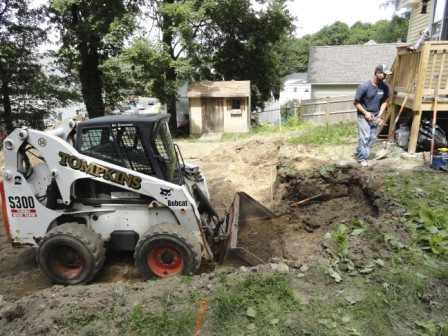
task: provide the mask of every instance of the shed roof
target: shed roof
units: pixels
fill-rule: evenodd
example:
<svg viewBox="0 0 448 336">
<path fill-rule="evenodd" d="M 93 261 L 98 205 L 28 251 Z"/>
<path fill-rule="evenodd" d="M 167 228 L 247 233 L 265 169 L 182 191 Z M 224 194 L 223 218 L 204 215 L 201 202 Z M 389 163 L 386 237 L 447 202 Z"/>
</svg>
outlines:
<svg viewBox="0 0 448 336">
<path fill-rule="evenodd" d="M 386 44 L 352 45 L 311 47 L 308 76 L 309 82 L 313 84 L 359 84 L 371 78 L 376 65 L 381 64 L 386 64 L 391 67 L 397 54 L 397 47 L 403 44 L 398 43 L 389 43 Z"/>
<path fill-rule="evenodd" d="M 187 96 L 191 98 L 198 97 L 214 97 L 218 98 L 233 97 L 250 97 L 250 81 L 214 81 L 216 82 L 208 81 L 204 81 L 191 84 L 188 89 Z"/>
</svg>

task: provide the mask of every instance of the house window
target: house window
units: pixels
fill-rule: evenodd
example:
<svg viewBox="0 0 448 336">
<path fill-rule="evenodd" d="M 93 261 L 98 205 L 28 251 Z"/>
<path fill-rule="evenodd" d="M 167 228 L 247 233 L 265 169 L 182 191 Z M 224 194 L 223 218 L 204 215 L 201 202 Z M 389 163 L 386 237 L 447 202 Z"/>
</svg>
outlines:
<svg viewBox="0 0 448 336">
<path fill-rule="evenodd" d="M 241 103 L 240 99 L 232 99 L 232 110 L 240 110 L 241 108 Z"/>
<path fill-rule="evenodd" d="M 422 0 L 421 14 L 427 14 L 428 10 L 428 4 L 430 0 Z"/>
<path fill-rule="evenodd" d="M 299 90 L 295 87 L 294 90 L 295 93 Z"/>
</svg>

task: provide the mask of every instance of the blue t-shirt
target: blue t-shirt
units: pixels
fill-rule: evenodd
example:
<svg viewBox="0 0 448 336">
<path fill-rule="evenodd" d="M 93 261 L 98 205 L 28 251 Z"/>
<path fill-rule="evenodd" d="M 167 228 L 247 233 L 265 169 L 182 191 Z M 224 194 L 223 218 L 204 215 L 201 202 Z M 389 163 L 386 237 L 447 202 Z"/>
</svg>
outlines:
<svg viewBox="0 0 448 336">
<path fill-rule="evenodd" d="M 370 80 L 359 85 L 356 94 L 355 98 L 355 102 L 359 102 L 367 111 L 372 113 L 376 115 L 380 110 L 381 105 L 389 98 L 389 88 L 383 81 L 377 86 L 374 85 L 371 80 Z"/>
</svg>

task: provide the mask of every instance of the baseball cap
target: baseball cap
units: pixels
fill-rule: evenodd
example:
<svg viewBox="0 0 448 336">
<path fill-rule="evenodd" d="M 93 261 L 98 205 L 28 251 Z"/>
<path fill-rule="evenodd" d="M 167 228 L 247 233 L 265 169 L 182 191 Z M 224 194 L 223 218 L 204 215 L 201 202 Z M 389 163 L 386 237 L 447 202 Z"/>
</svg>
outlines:
<svg viewBox="0 0 448 336">
<path fill-rule="evenodd" d="M 385 73 L 383 74 L 388 75 L 392 74 L 392 72 L 388 67 L 386 64 L 380 64 L 376 66 L 375 71 L 374 73 L 376 74 L 380 72 L 381 73 Z"/>
</svg>

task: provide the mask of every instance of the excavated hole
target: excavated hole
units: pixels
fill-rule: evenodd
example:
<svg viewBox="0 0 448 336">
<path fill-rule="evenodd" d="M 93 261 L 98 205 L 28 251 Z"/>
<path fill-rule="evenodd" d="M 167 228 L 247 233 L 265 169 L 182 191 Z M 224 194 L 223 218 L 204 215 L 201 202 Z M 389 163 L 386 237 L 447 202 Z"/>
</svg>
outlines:
<svg viewBox="0 0 448 336">
<path fill-rule="evenodd" d="M 330 231 L 338 224 L 350 224 L 356 221 L 370 221 L 380 215 L 378 204 L 381 199 L 369 178 L 360 175 L 358 170 L 351 168 L 331 168 L 299 172 L 279 168 L 275 190 L 276 212 L 280 216 L 272 220 L 253 222 L 246 226 L 240 228 L 239 237 L 239 245 L 258 257 L 264 262 L 268 262 L 274 257 L 278 257 L 296 261 L 300 263 L 307 263 L 317 258 L 322 252 L 321 244 L 325 234 Z M 294 204 L 313 197 L 313 199 L 300 205 Z"/>
</svg>

